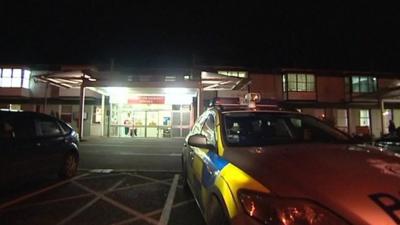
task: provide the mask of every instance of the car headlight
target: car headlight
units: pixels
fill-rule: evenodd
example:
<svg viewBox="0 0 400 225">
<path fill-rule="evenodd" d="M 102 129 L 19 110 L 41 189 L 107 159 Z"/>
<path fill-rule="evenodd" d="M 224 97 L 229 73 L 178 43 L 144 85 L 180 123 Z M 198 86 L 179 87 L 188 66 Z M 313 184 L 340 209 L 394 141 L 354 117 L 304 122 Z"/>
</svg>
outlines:
<svg viewBox="0 0 400 225">
<path fill-rule="evenodd" d="M 305 200 L 277 197 L 266 194 L 245 190 L 240 190 L 238 196 L 245 211 L 248 215 L 266 225 L 350 225 L 331 212 L 312 202 Z"/>
</svg>

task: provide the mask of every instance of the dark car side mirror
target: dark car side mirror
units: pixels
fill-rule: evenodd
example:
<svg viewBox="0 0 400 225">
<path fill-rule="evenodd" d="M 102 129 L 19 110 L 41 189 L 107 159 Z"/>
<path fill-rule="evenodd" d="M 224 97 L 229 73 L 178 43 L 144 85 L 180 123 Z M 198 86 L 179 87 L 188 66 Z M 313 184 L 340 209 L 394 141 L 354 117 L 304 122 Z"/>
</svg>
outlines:
<svg viewBox="0 0 400 225">
<path fill-rule="evenodd" d="M 207 143 L 207 139 L 204 135 L 198 134 L 197 134 L 190 136 L 188 139 L 188 145 L 201 148 L 205 148 L 211 150 L 215 150 L 215 146 L 211 144 Z"/>
</svg>

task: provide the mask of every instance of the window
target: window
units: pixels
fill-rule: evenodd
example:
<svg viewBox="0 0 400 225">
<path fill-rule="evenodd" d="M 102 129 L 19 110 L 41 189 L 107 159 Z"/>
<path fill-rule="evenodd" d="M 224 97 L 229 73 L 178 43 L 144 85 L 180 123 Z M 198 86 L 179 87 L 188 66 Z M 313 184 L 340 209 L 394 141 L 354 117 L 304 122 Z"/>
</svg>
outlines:
<svg viewBox="0 0 400 225">
<path fill-rule="evenodd" d="M 68 134 L 72 132 L 72 128 L 68 125 L 65 123 L 60 122 L 59 124 L 61 125 L 62 129 L 64 134 Z"/>
<path fill-rule="evenodd" d="M 284 145 L 293 144 L 301 142 L 329 143 L 344 142 L 349 141 L 349 137 L 338 130 L 331 127 L 313 117 L 304 115 L 287 113 L 249 112 L 233 112 L 223 115 L 224 126 L 224 130 L 223 134 L 226 141 L 229 146 L 257 146 L 276 145 L 280 144 Z"/>
<path fill-rule="evenodd" d="M 249 77 L 248 76 L 246 71 L 218 71 L 217 73 L 221 75 L 233 77 L 245 78 Z"/>
<path fill-rule="evenodd" d="M 22 70 L 20 69 L 13 69 L 12 78 L 11 88 L 12 87 L 21 87 L 22 83 Z"/>
<path fill-rule="evenodd" d="M 204 124 L 204 122 L 206 118 L 204 114 L 203 114 L 199 117 L 198 117 L 192 129 L 191 133 L 194 134 L 198 134 L 200 133 L 202 128 Z"/>
<path fill-rule="evenodd" d="M 21 87 L 25 88 L 29 88 L 29 84 L 31 72 L 30 70 L 24 70 L 17 68 L 0 68 L 0 87 L 11 88 L 9 87 L 16 88 L 21 88 Z"/>
<path fill-rule="evenodd" d="M 28 117 L 25 117 L 25 115 L 21 115 L 13 119 L 12 124 L 10 124 L 14 127 L 15 137 L 18 139 L 27 139 L 34 138 L 36 135 L 34 124 L 32 119 Z"/>
<path fill-rule="evenodd" d="M 205 135 L 208 143 L 213 145 L 216 146 L 215 137 L 215 132 L 214 134 L 215 128 L 215 123 L 214 118 L 212 114 L 209 114 L 209 115 L 202 129 L 201 134 Z"/>
<path fill-rule="evenodd" d="M 14 128 L 6 121 L 1 121 L 0 119 L 0 140 L 11 139 L 14 135 Z"/>
<path fill-rule="evenodd" d="M 24 70 L 23 78 L 23 82 L 22 86 L 23 88 L 27 88 L 27 89 L 29 88 L 29 84 L 31 72 L 30 70 Z"/>
<path fill-rule="evenodd" d="M 352 92 L 355 93 L 365 93 L 376 92 L 377 88 L 377 81 L 376 77 L 366 76 L 352 76 L 351 78 L 352 88 Z"/>
<path fill-rule="evenodd" d="M 300 74 L 290 73 L 285 76 L 283 76 L 283 81 L 284 89 L 283 87 L 284 92 L 289 91 L 310 92 L 314 92 L 315 90 L 315 78 L 313 74 Z M 287 86 L 287 91 L 286 88 L 286 84 Z"/>
<path fill-rule="evenodd" d="M 59 135 L 62 133 L 56 121 L 52 120 L 41 119 L 38 121 L 38 125 L 39 133 L 41 136 L 54 136 Z"/>
<path fill-rule="evenodd" d="M 2 78 L 1 76 L 2 83 L 1 87 L 11 87 L 12 79 L 12 69 L 3 69 L 2 74 Z"/>
<path fill-rule="evenodd" d="M 360 126 L 370 126 L 370 121 L 369 110 L 360 110 Z"/>
<path fill-rule="evenodd" d="M 348 125 L 347 110 L 343 109 L 338 109 L 337 112 L 336 127 L 341 130 L 345 132 L 348 132 Z"/>
<path fill-rule="evenodd" d="M 286 89 L 286 76 L 284 75 L 282 75 L 283 88 L 283 92 L 284 92 L 288 91 Z"/>
</svg>

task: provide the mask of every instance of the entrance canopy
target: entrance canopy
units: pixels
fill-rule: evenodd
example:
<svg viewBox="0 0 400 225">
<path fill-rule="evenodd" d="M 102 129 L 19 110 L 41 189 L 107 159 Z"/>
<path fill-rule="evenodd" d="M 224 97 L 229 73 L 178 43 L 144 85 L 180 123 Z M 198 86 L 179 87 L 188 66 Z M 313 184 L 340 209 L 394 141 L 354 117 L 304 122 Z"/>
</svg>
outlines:
<svg viewBox="0 0 400 225">
<path fill-rule="evenodd" d="M 61 72 L 39 75 L 35 76 L 34 79 L 35 79 L 42 82 L 49 83 L 55 86 L 66 88 L 80 88 L 82 84 L 85 80 L 91 82 L 93 82 L 97 80 L 93 77 L 80 70 L 76 70 L 78 71 Z"/>
<path fill-rule="evenodd" d="M 222 75 L 215 73 L 205 72 L 201 72 L 201 81 L 202 89 L 205 91 L 213 91 L 234 90 L 241 90 L 247 87 L 248 84 L 250 84 L 250 79 L 248 78 L 233 77 Z"/>
<path fill-rule="evenodd" d="M 193 89 L 200 88 L 204 91 L 244 90 L 250 83 L 250 78 L 232 77 L 210 72 L 201 72 L 200 77 L 196 79 L 191 75 L 191 79 L 186 79 L 187 76 L 178 77 L 180 76 L 145 74 L 147 75 L 131 75 L 113 71 L 97 72 L 89 70 L 75 70 L 77 71 L 57 72 L 35 76 L 35 79 L 39 81 L 48 83 L 55 86 L 67 88 L 79 88 L 82 86 L 86 87 L 99 88 L 98 91 L 108 96 L 106 87 L 132 87 L 139 88 L 141 92 L 153 92 L 161 91 L 156 88 L 189 88 Z M 150 88 L 146 90 L 143 88 Z M 165 90 L 161 90 L 163 93 Z"/>
</svg>

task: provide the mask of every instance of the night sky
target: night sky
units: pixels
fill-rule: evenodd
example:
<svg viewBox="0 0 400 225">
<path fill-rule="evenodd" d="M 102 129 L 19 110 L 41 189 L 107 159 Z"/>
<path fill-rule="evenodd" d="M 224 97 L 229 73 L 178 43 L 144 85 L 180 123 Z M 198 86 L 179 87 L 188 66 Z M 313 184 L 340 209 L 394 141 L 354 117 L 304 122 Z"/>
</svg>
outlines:
<svg viewBox="0 0 400 225">
<path fill-rule="evenodd" d="M 400 71 L 400 14 L 398 8 L 392 5 L 368 5 L 360 1 L 358 4 L 350 4 L 344 0 L 342 4 L 324 1 L 315 2 L 311 4 L 304 2 L 279 4 L 268 1 L 237 3 L 233 1 L 199 1 L 195 4 L 188 1 L 177 3 L 170 1 L 148 1 L 139 4 L 134 1 L 58 1 L 43 0 L 31 1 L 2 0 L 0 4 L 0 63 L 29 64 L 108 64 L 112 57 L 117 65 L 141 67 L 191 66 L 194 58 L 197 64 L 243 66 L 269 69 L 287 67 L 322 69 L 374 70 L 391 72 Z"/>
</svg>

